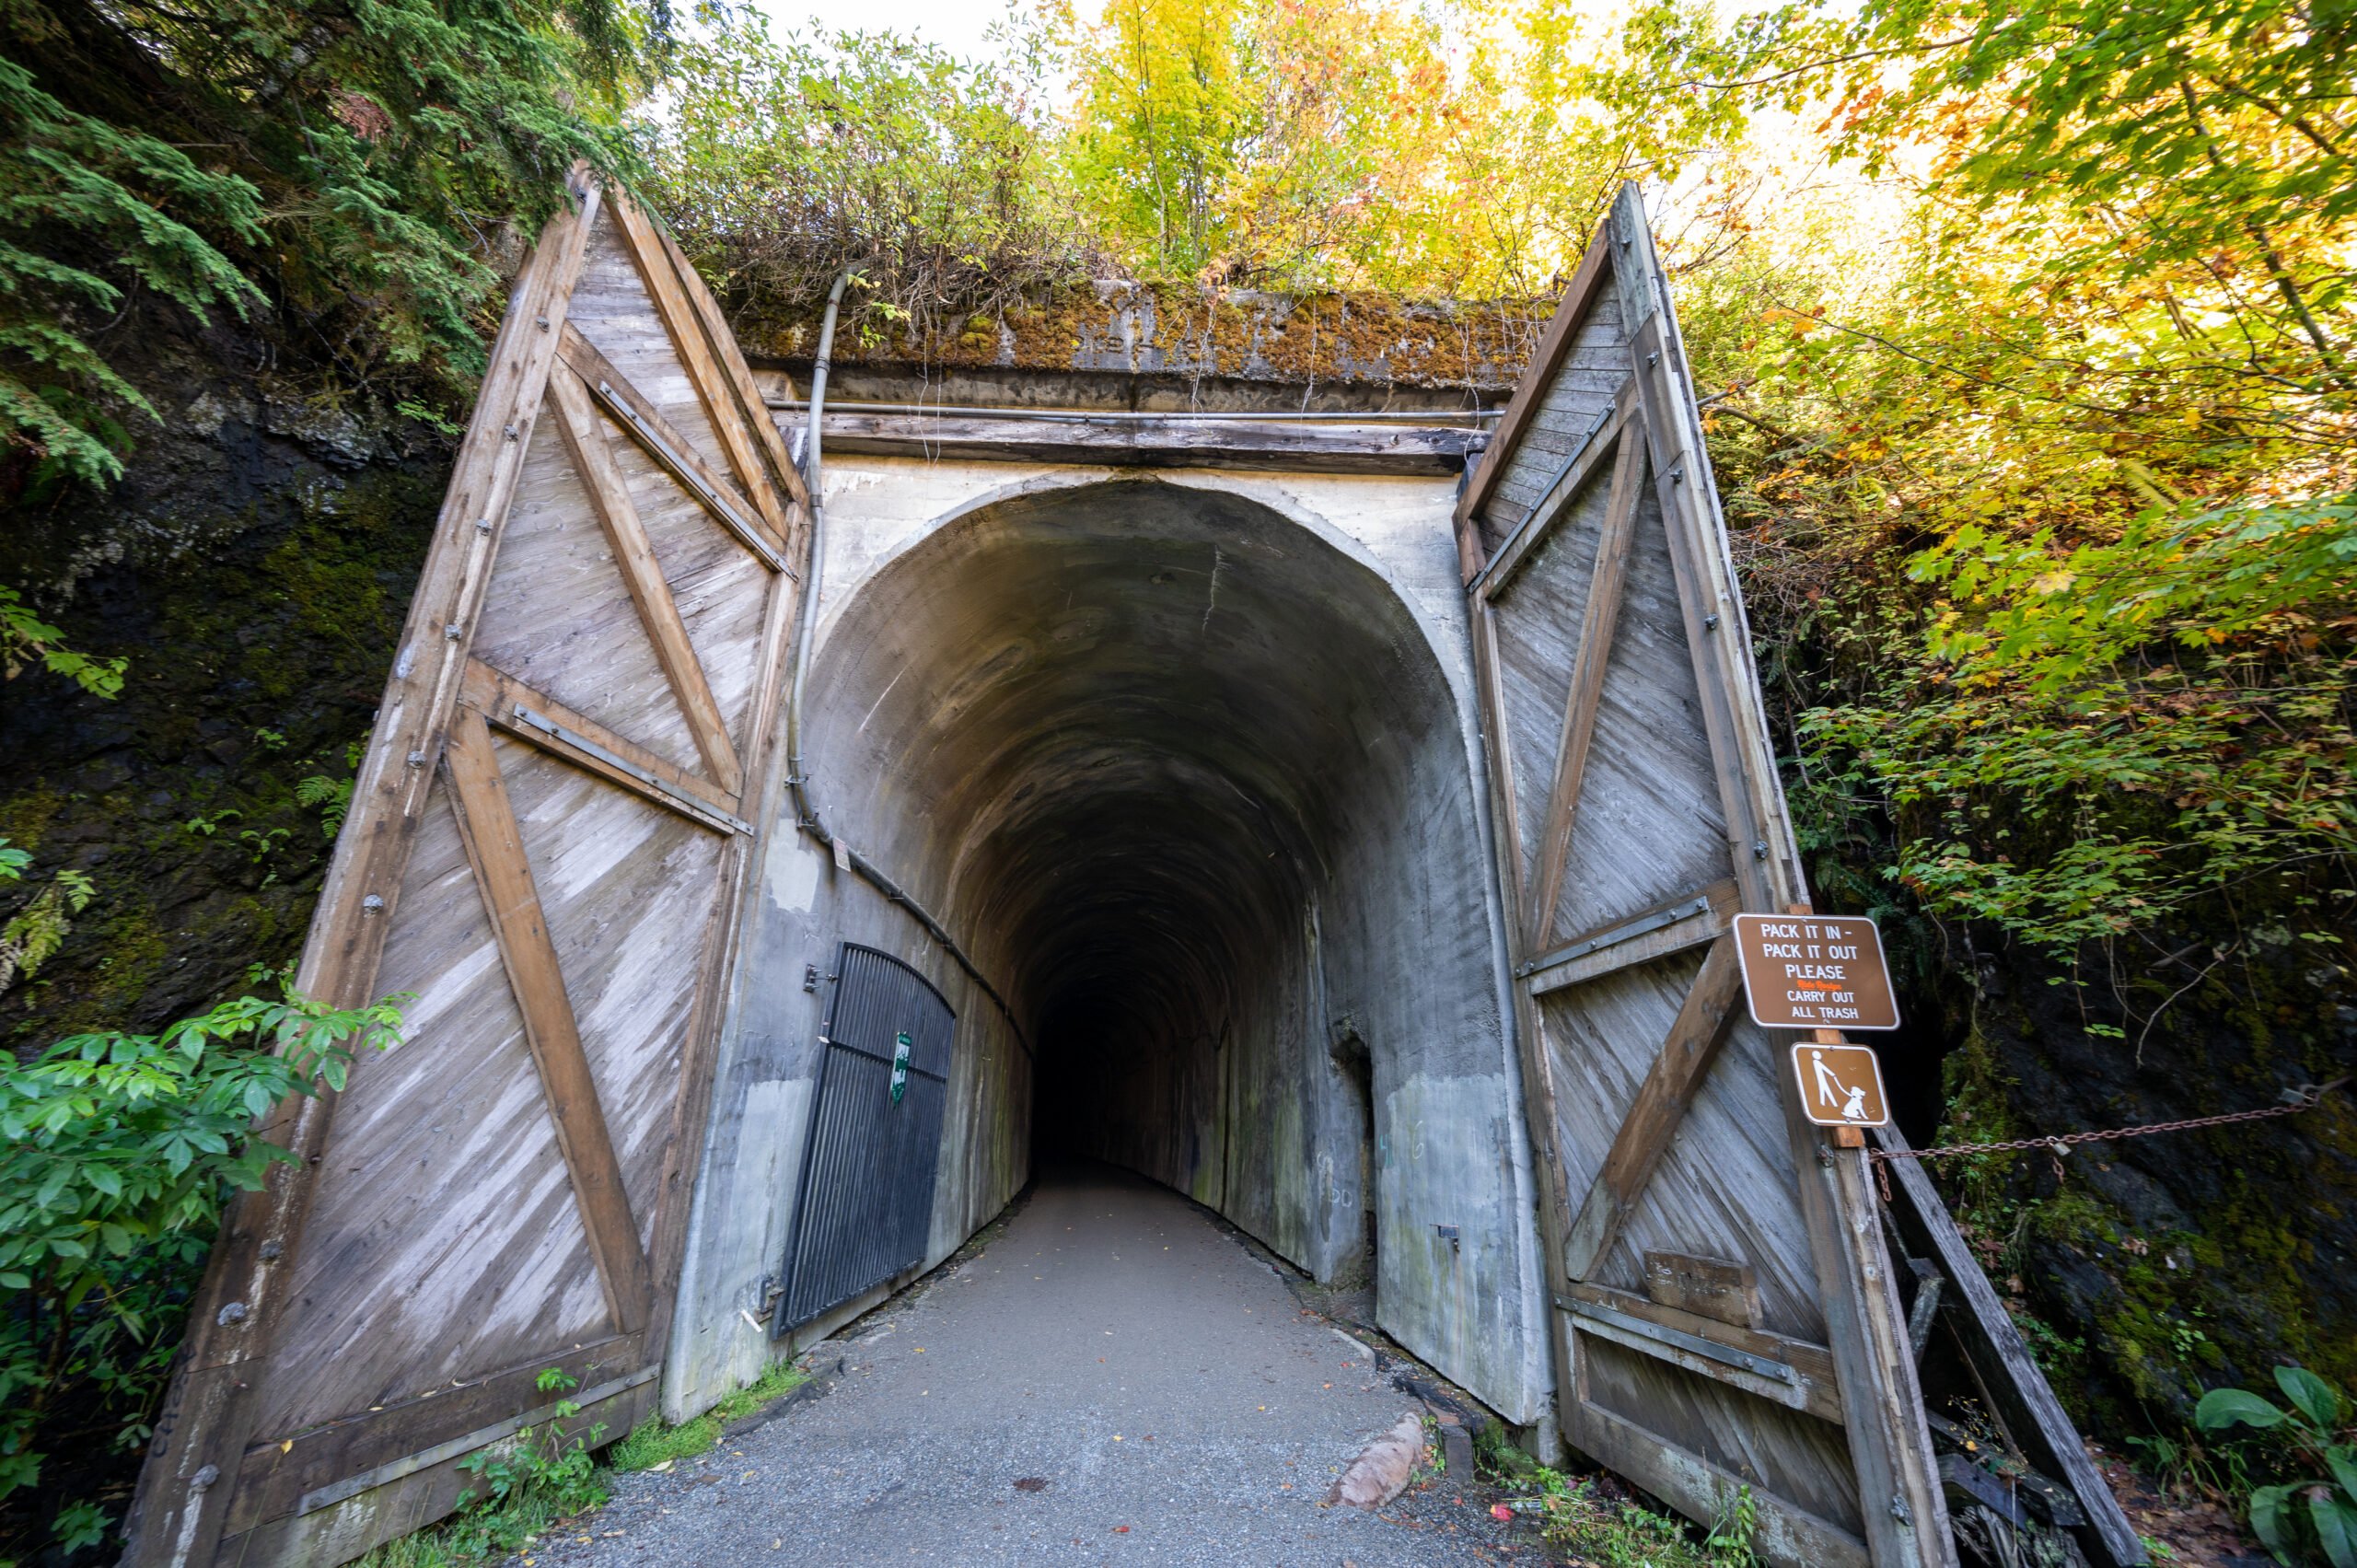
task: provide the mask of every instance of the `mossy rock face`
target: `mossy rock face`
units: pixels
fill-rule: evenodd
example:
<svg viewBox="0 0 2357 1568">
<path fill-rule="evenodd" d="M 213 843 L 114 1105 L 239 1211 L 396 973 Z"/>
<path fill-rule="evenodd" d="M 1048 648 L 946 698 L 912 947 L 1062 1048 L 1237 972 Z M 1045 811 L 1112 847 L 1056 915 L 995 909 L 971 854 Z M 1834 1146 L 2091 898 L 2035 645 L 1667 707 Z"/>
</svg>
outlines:
<svg viewBox="0 0 2357 1568">
<path fill-rule="evenodd" d="M 131 660 L 121 697 L 100 701 L 39 669 L 0 685 L 9 765 L 0 782 L 0 833 L 34 854 L 29 882 L 0 895 L 0 915 L 63 867 L 88 874 L 97 896 L 39 974 L 0 995 L 0 1035 L 21 1055 L 67 1033 L 96 1028 L 151 1028 L 246 988 L 250 965 L 286 965 L 297 953 L 331 847 L 320 809 L 296 799 L 304 777 L 350 778 L 349 748 L 366 736 L 448 475 L 449 442 L 366 401 L 336 400 L 290 377 L 246 375 L 259 346 L 221 333 L 196 335 L 154 310 L 130 367 L 164 421 L 135 421 L 124 480 L 105 494 L 13 494 L 0 536 L 0 573 L 80 651 Z"/>
<path fill-rule="evenodd" d="M 2295 1362 L 2357 1390 L 2357 1085 L 2295 1116 L 2077 1145 L 2061 1160 L 2043 1151 L 1934 1160 L 1926 1165 L 2060 1396 L 2091 1435 L 2111 1443 L 2154 1431 L 2183 1433 L 2203 1391 L 2226 1385 L 2268 1388 L 2273 1365 Z M 1819 905 L 1880 917 L 1907 1023 L 1898 1035 L 1878 1040 L 1902 1129 L 1915 1144 L 1988 1142 L 2167 1122 L 2279 1104 L 2284 1089 L 2357 1073 L 2357 989 L 2345 949 L 2292 939 L 2289 915 L 2334 891 L 2319 884 L 2238 889 L 2237 900 L 2182 910 L 2177 925 L 2108 953 L 2091 947 L 2070 962 L 2012 944 L 1996 929 L 1934 923 L 1882 876 L 1888 848 L 1810 821 L 1805 788 L 1793 795 Z M 1805 634 L 1780 650 L 1790 665 L 1806 662 Z"/>
</svg>

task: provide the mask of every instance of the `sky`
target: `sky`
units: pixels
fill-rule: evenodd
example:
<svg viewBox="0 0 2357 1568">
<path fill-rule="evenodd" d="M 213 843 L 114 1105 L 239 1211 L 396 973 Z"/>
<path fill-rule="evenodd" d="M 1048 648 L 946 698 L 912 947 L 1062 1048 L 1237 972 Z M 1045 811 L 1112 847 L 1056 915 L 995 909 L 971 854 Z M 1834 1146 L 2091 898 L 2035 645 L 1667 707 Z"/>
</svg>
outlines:
<svg viewBox="0 0 2357 1568">
<path fill-rule="evenodd" d="M 791 29 L 807 37 L 814 31 L 813 21 L 825 30 L 869 29 L 911 33 L 960 57 L 993 56 L 997 52 L 984 40 L 987 28 L 1005 12 L 1004 0 L 757 0 L 760 6 L 781 31 Z"/>
</svg>

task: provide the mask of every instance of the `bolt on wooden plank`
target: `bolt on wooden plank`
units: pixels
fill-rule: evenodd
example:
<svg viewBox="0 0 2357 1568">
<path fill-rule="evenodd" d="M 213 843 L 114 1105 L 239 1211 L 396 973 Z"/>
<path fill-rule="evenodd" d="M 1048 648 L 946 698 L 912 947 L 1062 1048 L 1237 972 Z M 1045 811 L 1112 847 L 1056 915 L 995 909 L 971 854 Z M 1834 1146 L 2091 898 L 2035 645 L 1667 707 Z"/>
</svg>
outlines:
<svg viewBox="0 0 2357 1568">
<path fill-rule="evenodd" d="M 1862 917 L 1741 914 L 1733 923 L 1747 997 L 1752 1019 L 1763 1027 L 1818 1029 L 1886 1030 L 1898 1028 L 1899 1016 L 1877 928 L 1872 920 Z"/>
</svg>

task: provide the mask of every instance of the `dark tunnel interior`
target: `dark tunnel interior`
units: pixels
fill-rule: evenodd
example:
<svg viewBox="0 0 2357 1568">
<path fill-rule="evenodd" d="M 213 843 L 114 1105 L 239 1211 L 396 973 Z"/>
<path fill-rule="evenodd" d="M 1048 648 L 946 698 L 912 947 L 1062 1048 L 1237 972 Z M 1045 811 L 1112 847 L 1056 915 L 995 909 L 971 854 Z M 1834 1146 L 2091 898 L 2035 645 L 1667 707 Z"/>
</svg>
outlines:
<svg viewBox="0 0 2357 1568">
<path fill-rule="evenodd" d="M 938 914 L 1001 987 L 1035 1044 L 1033 1144 L 1127 1165 L 1217 1208 L 1322 1279 L 1373 1268 L 1382 1192 L 1384 1113 L 1418 1075 L 1448 1074 L 1467 1051 L 1494 1074 L 1496 1025 L 1482 852 L 1464 734 L 1440 663 L 1399 596 L 1368 565 L 1271 507 L 1211 486 L 1130 481 L 1046 492 L 997 502 L 932 533 L 863 584 L 827 627 L 812 673 L 807 741 L 820 807 L 833 825 Z"/>
</svg>

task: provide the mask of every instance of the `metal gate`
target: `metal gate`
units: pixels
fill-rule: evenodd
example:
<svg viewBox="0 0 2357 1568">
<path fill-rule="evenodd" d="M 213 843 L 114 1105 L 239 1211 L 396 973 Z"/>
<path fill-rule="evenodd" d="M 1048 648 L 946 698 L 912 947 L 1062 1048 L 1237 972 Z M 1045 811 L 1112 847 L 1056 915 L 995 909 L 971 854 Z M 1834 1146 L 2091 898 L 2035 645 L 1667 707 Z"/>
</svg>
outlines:
<svg viewBox="0 0 2357 1568">
<path fill-rule="evenodd" d="M 824 1053 L 805 1148 L 773 1332 L 781 1335 L 922 1262 L 929 1232 L 956 1015 L 935 989 L 911 968 L 876 949 L 847 943 L 840 950 L 822 1046 Z"/>
</svg>

